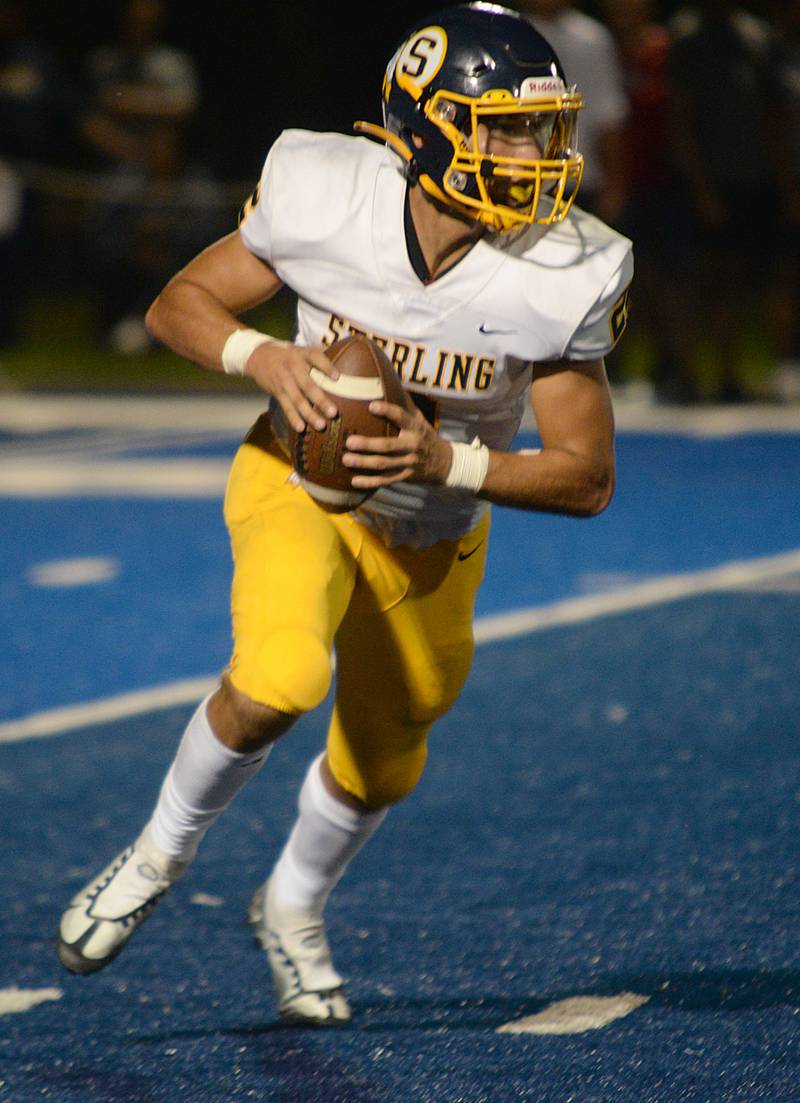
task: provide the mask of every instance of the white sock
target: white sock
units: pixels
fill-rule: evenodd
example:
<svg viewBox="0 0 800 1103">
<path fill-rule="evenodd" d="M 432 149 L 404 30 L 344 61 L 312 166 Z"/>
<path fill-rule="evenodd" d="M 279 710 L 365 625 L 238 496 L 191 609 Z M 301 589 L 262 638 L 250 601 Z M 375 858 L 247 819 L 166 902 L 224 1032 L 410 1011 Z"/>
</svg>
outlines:
<svg viewBox="0 0 800 1103">
<path fill-rule="evenodd" d="M 388 808 L 372 812 L 362 812 L 343 804 L 329 793 L 323 783 L 320 767 L 324 755 L 320 755 L 310 766 L 299 795 L 299 817 L 273 871 L 272 880 L 274 899 L 281 906 L 321 916 L 329 895 L 344 873 L 349 863 L 385 819 Z"/>
<path fill-rule="evenodd" d="M 225 746 L 214 734 L 207 717 L 208 696 L 199 706 L 186 728 L 175 758 L 163 783 L 157 804 L 148 825 L 155 845 L 169 856 L 184 860 L 193 858 L 202 839 L 208 829 L 236 795 L 263 765 L 271 749 L 271 744 L 255 752 L 239 753 Z"/>
</svg>

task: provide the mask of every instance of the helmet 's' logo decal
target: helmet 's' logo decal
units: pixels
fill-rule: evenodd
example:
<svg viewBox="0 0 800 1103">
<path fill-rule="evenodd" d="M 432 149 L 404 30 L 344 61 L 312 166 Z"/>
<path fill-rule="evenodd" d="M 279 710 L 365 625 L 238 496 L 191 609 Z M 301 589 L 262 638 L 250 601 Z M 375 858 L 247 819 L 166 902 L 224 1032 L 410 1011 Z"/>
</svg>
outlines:
<svg viewBox="0 0 800 1103">
<path fill-rule="evenodd" d="M 520 98 L 524 100 L 550 96 L 559 96 L 564 94 L 567 90 L 563 81 L 558 76 L 534 76 L 527 78 L 522 82 L 520 90 Z"/>
<path fill-rule="evenodd" d="M 436 26 L 429 26 L 417 32 L 407 42 L 398 55 L 395 68 L 394 78 L 398 86 L 409 92 L 415 99 L 419 99 L 424 88 L 434 79 L 444 60 L 447 48 L 447 35 L 443 28 Z"/>
</svg>

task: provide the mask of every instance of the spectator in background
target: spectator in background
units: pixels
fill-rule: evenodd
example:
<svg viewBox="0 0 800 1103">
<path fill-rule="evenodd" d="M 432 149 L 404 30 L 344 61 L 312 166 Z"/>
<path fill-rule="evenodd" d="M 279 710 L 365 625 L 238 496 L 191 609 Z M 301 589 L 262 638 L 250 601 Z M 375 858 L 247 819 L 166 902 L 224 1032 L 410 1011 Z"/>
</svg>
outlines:
<svg viewBox="0 0 800 1103">
<path fill-rule="evenodd" d="M 717 359 L 711 399 L 740 402 L 750 396 L 738 373 L 742 339 L 757 294 L 761 303 L 771 277 L 769 270 L 777 239 L 778 184 L 771 133 L 776 85 L 770 62 L 771 41 L 768 26 L 729 0 L 702 0 L 696 7 L 679 11 L 672 23 L 676 39 L 670 53 L 669 68 L 673 152 L 691 222 L 691 301 L 694 308 L 685 319 L 696 348 L 707 341 Z"/>
<path fill-rule="evenodd" d="M 53 163 L 65 153 L 79 109 L 78 95 L 61 70 L 52 52 L 27 30 L 27 5 L 21 0 L 0 0 L 0 152 L 6 156 Z"/>
<path fill-rule="evenodd" d="M 195 64 L 186 53 L 161 41 L 165 17 L 163 0 L 128 0 L 122 10 L 118 41 L 94 49 L 86 59 L 86 76 L 94 106 L 84 128 L 85 138 L 108 164 L 140 165 L 147 156 L 146 148 L 150 131 L 166 125 L 182 129 L 192 120 L 198 105 L 199 87 Z"/>
<path fill-rule="evenodd" d="M 685 338 L 685 280 L 679 273 L 687 265 L 686 250 L 679 249 L 680 235 L 676 233 L 675 186 L 669 152 L 669 116 L 667 67 L 671 38 L 667 25 L 656 22 L 653 0 L 603 0 L 601 9 L 619 50 L 626 94 L 630 107 L 624 130 L 624 174 L 626 182 L 626 201 L 619 220 L 619 228 L 635 242 L 637 257 L 635 306 L 631 318 L 631 332 L 644 341 L 653 360 L 651 375 L 657 399 L 665 401 L 690 402 L 699 397 L 691 363 L 692 350 Z"/>
<path fill-rule="evenodd" d="M 186 154 L 189 127 L 198 107 L 199 84 L 195 66 L 188 54 L 162 41 L 166 9 L 162 0 L 129 0 L 122 9 L 118 41 L 95 48 L 86 59 L 85 68 L 93 109 L 84 126 L 84 136 L 107 170 L 105 202 L 90 211 L 89 244 L 101 336 L 116 352 L 142 353 L 150 344 L 144 325 L 144 315 L 149 303 L 171 273 L 192 257 L 202 242 L 212 239 L 219 229 L 220 203 L 216 201 L 217 187 L 206 172 L 190 167 Z"/>
<path fill-rule="evenodd" d="M 786 401 L 800 401 L 800 266 L 800 0 L 781 0 L 773 5 L 774 21 L 779 32 L 775 37 L 774 65 L 778 86 L 775 149 L 784 159 L 784 171 L 781 175 L 782 189 L 782 223 L 779 247 L 776 253 L 777 277 L 771 302 L 775 341 L 778 362 L 775 379 L 777 397 Z"/>
<path fill-rule="evenodd" d="M 19 178 L 9 165 L 0 157 L 0 348 L 15 346 L 20 340 L 20 316 L 24 298 L 25 280 L 20 278 L 23 268 L 26 264 L 25 251 L 24 188 Z"/>
<path fill-rule="evenodd" d="M 151 126 L 140 138 L 140 163 L 109 179 L 107 199 L 91 210 L 92 271 L 97 284 L 93 293 L 99 308 L 99 327 L 104 339 L 114 351 L 124 354 L 141 353 L 152 345 L 144 323 L 146 309 L 170 275 L 187 263 L 208 241 L 222 234 L 228 227 L 237 204 L 226 204 L 223 187 L 202 167 L 187 163 L 184 136 L 170 125 Z"/>
<path fill-rule="evenodd" d="M 20 315 L 35 260 L 36 245 L 33 215 L 34 198 L 25 186 L 22 176 L 24 162 L 53 163 L 67 151 L 80 111 L 78 94 L 60 70 L 51 52 L 27 32 L 26 5 L 20 0 L 0 0 L 0 347 L 16 344 L 20 335 Z"/>
<path fill-rule="evenodd" d="M 579 147 L 585 158 L 585 167 L 580 194 L 580 205 L 612 225 L 617 224 L 625 202 L 625 178 L 623 168 L 623 128 L 628 110 L 616 48 L 610 32 L 600 23 L 572 7 L 568 0 L 521 0 L 516 6 L 552 45 L 561 60 L 568 80 L 580 87 L 585 103 L 579 122 Z"/>
</svg>

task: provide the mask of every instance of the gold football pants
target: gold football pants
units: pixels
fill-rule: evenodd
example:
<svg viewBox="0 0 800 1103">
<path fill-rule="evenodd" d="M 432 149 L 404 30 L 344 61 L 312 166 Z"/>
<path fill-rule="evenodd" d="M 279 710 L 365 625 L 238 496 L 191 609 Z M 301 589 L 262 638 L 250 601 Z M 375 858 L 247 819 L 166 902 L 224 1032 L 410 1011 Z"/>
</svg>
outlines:
<svg viewBox="0 0 800 1103">
<path fill-rule="evenodd" d="M 433 722 L 453 705 L 467 676 L 473 652 L 472 621 L 475 595 L 483 574 L 489 523 L 486 517 L 468 536 L 424 549 L 390 548 L 349 514 L 327 514 L 290 480 L 291 468 L 271 433 L 267 418 L 261 418 L 239 449 L 231 469 L 225 501 L 225 517 L 231 538 L 234 566 L 231 601 L 234 648 L 229 670 L 232 684 L 251 699 L 296 716 L 320 704 L 331 686 L 333 643 L 337 656 L 335 704 L 328 733 L 326 754 L 338 784 L 373 808 L 397 801 L 413 789 L 422 773 L 427 755 L 427 734 Z"/>
</svg>

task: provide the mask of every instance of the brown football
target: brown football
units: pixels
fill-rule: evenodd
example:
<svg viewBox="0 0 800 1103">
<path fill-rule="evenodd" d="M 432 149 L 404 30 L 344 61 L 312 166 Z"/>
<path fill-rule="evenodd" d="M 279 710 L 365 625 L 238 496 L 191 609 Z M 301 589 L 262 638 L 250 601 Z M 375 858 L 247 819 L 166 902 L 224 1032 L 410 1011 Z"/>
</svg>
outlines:
<svg viewBox="0 0 800 1103">
<path fill-rule="evenodd" d="M 398 429 L 390 422 L 369 412 L 370 401 L 381 399 L 411 409 L 410 401 L 403 389 L 398 375 L 380 346 L 365 336 L 356 335 L 336 342 L 324 351 L 340 372 L 338 380 L 332 380 L 316 369 L 311 370 L 313 380 L 331 396 L 339 413 L 321 432 L 309 425 L 301 432 L 290 429 L 289 440 L 293 465 L 304 488 L 322 508 L 330 512 L 344 512 L 353 509 L 367 499 L 372 492 L 352 487 L 351 480 L 356 472 L 342 465 L 341 458 L 346 449 L 345 442 L 351 434 L 376 437 L 397 435 Z"/>
</svg>

